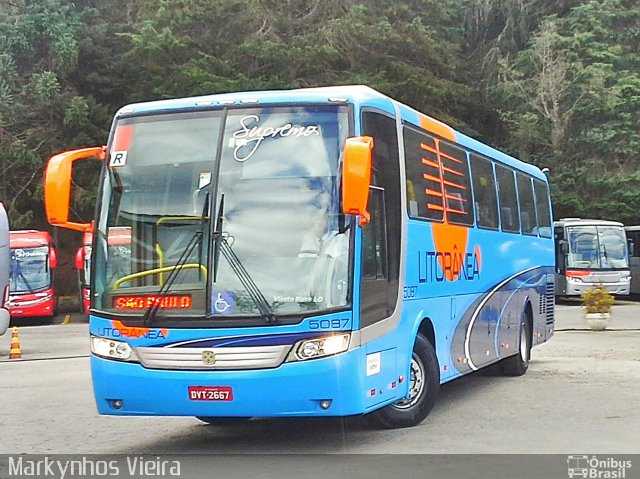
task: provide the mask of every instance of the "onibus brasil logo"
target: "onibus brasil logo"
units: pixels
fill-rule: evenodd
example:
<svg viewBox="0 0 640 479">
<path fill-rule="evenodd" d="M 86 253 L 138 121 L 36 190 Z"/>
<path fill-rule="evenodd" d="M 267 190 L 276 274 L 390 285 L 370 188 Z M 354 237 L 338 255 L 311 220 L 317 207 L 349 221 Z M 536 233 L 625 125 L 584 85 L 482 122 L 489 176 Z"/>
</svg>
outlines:
<svg viewBox="0 0 640 479">
<path fill-rule="evenodd" d="M 631 469 L 632 465 L 631 460 L 623 460 L 610 457 L 602 459 L 596 456 L 580 455 L 569 455 L 567 459 L 568 474 L 569 478 L 580 477 L 587 479 L 626 479 L 627 469 Z"/>
</svg>

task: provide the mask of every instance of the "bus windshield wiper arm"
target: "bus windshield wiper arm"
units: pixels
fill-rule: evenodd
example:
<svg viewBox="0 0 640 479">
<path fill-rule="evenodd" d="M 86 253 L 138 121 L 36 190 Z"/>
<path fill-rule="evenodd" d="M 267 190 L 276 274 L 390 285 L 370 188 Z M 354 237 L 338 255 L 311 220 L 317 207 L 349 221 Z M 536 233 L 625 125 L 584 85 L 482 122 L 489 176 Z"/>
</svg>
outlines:
<svg viewBox="0 0 640 479">
<path fill-rule="evenodd" d="M 203 235 L 201 231 L 194 232 L 194 234 L 176 263 L 170 271 L 166 281 L 161 287 L 152 305 L 148 308 L 143 316 L 143 324 L 148 325 L 154 321 L 162 299 L 166 297 L 173 283 L 192 253 L 196 247 L 202 240 Z"/>
<path fill-rule="evenodd" d="M 19 271 L 18 276 L 18 278 L 22 278 L 23 281 L 29 293 L 33 293 L 36 291 L 35 290 L 30 284 L 26 277 L 22 271 Z"/>
<path fill-rule="evenodd" d="M 209 193 L 207 192 L 203 208 L 200 225 L 200 230 L 195 232 L 173 268 L 170 271 L 166 281 L 161 287 L 156 299 L 153 303 L 146 311 L 143 317 L 143 324 L 148 325 L 154 321 L 162 299 L 167 296 L 174 281 L 190 257 L 195 248 L 199 245 L 198 260 L 200 266 L 202 266 L 202 246 L 204 235 L 205 221 L 208 210 L 209 200 Z M 201 268 L 198 268 L 200 274 Z"/>
<path fill-rule="evenodd" d="M 223 232 L 224 193 L 221 197 L 214 235 L 215 246 L 214 253 L 214 270 L 213 281 L 217 281 L 217 274 L 219 258 L 221 252 L 246 290 L 262 316 L 267 323 L 277 322 L 278 319 L 269 303 L 260 289 L 245 268 L 242 263 L 229 244 Z"/>
</svg>

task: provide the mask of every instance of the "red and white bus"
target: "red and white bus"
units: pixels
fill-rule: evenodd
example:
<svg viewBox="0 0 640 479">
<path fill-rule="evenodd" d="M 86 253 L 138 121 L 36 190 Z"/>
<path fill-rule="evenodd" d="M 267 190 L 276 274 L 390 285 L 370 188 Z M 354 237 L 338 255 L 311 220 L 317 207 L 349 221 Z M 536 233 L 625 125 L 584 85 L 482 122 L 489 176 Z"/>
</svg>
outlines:
<svg viewBox="0 0 640 479">
<path fill-rule="evenodd" d="M 127 275 L 131 273 L 131 227 L 113 227 L 109 229 L 107 247 L 109 254 L 114 258 L 114 262 L 110 266 L 109 275 L 118 277 Z M 76 251 L 75 260 L 75 266 L 78 272 L 79 289 L 81 296 L 81 306 L 83 314 L 89 314 L 91 298 L 90 287 L 92 246 L 93 236 L 92 230 L 87 230 L 83 235 L 83 245 Z"/>
<path fill-rule="evenodd" d="M 10 256 L 9 251 L 9 227 L 8 218 L 4 206 L 0 201 L 0 335 L 5 334 L 10 322 L 10 316 L 5 306 L 9 296 L 9 261 Z"/>
<path fill-rule="evenodd" d="M 90 302 L 90 271 L 92 240 L 92 230 L 88 230 L 84 232 L 83 237 L 82 246 L 77 249 L 75 256 L 75 267 L 78 273 L 78 281 L 80 300 L 80 304 L 81 312 L 85 314 L 89 314 Z"/>
<path fill-rule="evenodd" d="M 10 231 L 10 281 L 9 299 L 7 307 L 12 317 L 52 317 L 56 314 L 57 298 L 53 284 L 53 271 L 57 265 L 57 253 L 49 233 L 45 231 L 28 230 Z"/>
</svg>

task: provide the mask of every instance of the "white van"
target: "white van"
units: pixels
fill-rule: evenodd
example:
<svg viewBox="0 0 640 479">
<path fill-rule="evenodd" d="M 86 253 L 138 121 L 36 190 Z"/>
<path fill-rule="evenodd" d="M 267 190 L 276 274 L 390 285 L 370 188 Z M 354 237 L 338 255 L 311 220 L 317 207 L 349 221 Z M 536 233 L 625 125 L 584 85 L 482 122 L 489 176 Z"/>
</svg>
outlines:
<svg viewBox="0 0 640 479">
<path fill-rule="evenodd" d="M 4 334 L 9 326 L 10 318 L 9 311 L 5 308 L 5 304 L 8 299 L 9 293 L 9 264 L 10 259 L 9 236 L 9 225 L 7 215 L 3 205 L 0 201 L 0 335 Z"/>
</svg>

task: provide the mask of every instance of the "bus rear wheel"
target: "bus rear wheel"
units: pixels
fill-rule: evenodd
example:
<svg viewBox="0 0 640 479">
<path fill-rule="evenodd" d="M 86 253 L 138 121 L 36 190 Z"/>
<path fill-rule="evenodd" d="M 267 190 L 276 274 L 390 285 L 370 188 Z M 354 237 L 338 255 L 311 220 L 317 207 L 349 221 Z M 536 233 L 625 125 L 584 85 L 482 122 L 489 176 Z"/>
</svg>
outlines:
<svg viewBox="0 0 640 479">
<path fill-rule="evenodd" d="M 416 426 L 424 420 L 433 408 L 438 395 L 440 385 L 439 366 L 435 351 L 431 343 L 422 336 L 418 335 L 415 342 L 410 365 L 409 396 L 394 403 L 369 414 L 368 417 L 374 425 L 386 428 L 403 428 Z"/>
<path fill-rule="evenodd" d="M 528 369 L 531 352 L 532 343 L 531 332 L 531 320 L 529 315 L 524 311 L 520 326 L 518 353 L 502 360 L 499 364 L 502 375 L 507 376 L 521 376 L 525 374 Z"/>
</svg>

